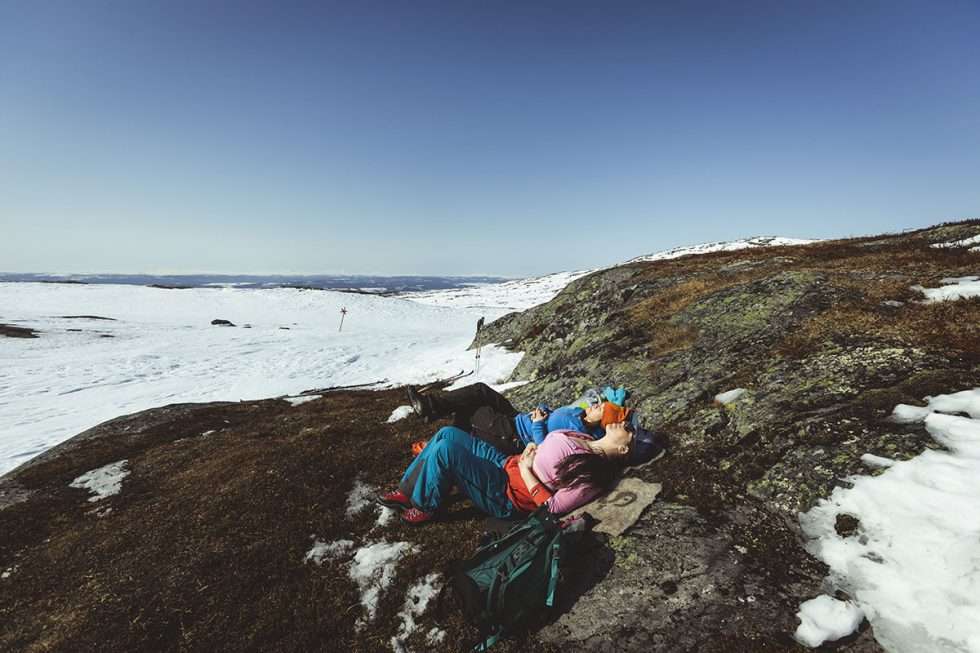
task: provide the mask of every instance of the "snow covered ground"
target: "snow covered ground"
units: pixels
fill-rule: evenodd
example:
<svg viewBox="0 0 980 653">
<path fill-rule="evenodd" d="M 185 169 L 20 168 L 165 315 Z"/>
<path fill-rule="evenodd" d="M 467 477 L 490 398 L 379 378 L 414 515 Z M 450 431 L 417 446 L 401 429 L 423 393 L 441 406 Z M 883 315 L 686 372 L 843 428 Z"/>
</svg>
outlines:
<svg viewBox="0 0 980 653">
<path fill-rule="evenodd" d="M 48 448 L 96 424 L 118 416 L 169 403 L 253 399 L 297 393 L 310 388 L 366 383 L 387 379 L 387 384 L 419 383 L 473 369 L 473 352 L 468 351 L 478 317 L 496 318 L 508 309 L 486 306 L 479 311 L 426 305 L 401 299 L 325 291 L 229 288 L 170 290 L 136 286 L 4 283 L 0 285 L 0 322 L 38 329 L 38 339 L 0 338 L 0 475 Z M 479 375 L 466 378 L 494 383 L 508 376 L 522 356 L 494 348 L 483 348 Z M 214 318 L 230 319 L 237 327 L 211 326 Z M 68 319 L 60 316 L 102 316 L 114 320 Z M 343 331 L 338 333 L 341 307 L 347 308 Z"/>
<path fill-rule="evenodd" d="M 871 467 L 883 470 L 877 476 L 856 476 L 848 479 L 852 487 L 835 489 L 831 496 L 800 517 L 804 533 L 811 539 L 808 549 L 829 566 L 828 590 L 842 589 L 853 598 L 847 605 L 824 596 L 802 604 L 797 639 L 812 646 L 849 634 L 860 624 L 862 614 L 870 620 L 876 640 L 889 652 L 980 653 L 980 388 L 929 398 L 927 407 L 897 405 L 892 418 L 901 423 L 923 423 L 929 434 L 946 449 L 928 450 L 908 461 L 892 461 L 875 455 L 864 459 Z M 858 533 L 849 537 L 838 535 L 835 525 L 838 514 L 859 519 Z"/>
<path fill-rule="evenodd" d="M 629 260 L 628 263 L 673 259 L 688 255 L 701 254 L 723 251 L 732 251 L 760 247 L 803 245 L 818 242 L 818 240 L 781 237 L 763 236 L 731 241 L 708 243 L 692 246 L 679 247 L 648 255 L 637 257 Z"/>
<path fill-rule="evenodd" d="M 594 271 L 585 269 L 584 271 L 562 272 L 533 278 L 510 281 L 498 284 L 489 284 L 475 285 L 470 288 L 432 291 L 406 294 L 401 296 L 413 301 L 430 305 L 493 311 L 503 309 L 507 312 L 524 310 L 549 301 L 571 282 Z M 494 319 L 488 314 L 487 322 Z"/>
</svg>

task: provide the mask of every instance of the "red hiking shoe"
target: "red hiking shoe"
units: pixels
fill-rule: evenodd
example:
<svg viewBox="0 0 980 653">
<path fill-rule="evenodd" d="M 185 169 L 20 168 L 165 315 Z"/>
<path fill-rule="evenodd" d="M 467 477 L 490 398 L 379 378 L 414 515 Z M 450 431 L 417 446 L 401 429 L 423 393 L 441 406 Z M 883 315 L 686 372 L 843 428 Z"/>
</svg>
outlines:
<svg viewBox="0 0 980 653">
<path fill-rule="evenodd" d="M 435 518 L 435 513 L 431 513 L 425 512 L 414 507 L 406 509 L 401 513 L 401 519 L 410 524 L 417 525 L 431 520 Z"/>
<path fill-rule="evenodd" d="M 397 490 L 381 495 L 375 501 L 382 506 L 400 511 L 413 508 L 409 497 L 399 490 Z"/>
</svg>

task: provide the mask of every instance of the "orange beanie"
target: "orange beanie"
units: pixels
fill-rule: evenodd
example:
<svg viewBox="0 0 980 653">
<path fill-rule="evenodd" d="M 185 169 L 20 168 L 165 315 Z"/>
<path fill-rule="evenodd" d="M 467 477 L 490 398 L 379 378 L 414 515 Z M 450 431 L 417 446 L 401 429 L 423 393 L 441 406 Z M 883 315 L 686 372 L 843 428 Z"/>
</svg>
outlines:
<svg viewBox="0 0 980 653">
<path fill-rule="evenodd" d="M 616 405 L 611 402 L 603 402 L 603 411 L 600 423 L 604 429 L 610 424 L 628 421 L 630 415 L 633 410 Z"/>
</svg>

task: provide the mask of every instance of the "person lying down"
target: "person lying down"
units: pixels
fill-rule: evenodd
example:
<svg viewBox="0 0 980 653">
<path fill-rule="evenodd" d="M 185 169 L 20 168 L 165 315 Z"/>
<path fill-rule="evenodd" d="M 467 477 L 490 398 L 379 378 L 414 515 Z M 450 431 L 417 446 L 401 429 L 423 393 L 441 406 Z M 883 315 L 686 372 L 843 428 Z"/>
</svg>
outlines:
<svg viewBox="0 0 980 653">
<path fill-rule="evenodd" d="M 397 489 L 378 497 L 379 504 L 399 511 L 405 523 L 420 524 L 435 519 L 453 487 L 458 487 L 481 511 L 495 517 L 509 519 L 529 514 L 544 504 L 550 512 L 561 515 L 574 510 L 611 488 L 626 465 L 639 465 L 652 459 L 663 450 L 662 440 L 649 431 L 621 421 L 606 425 L 602 436 L 595 440 L 590 434 L 568 429 L 553 430 L 538 443 L 529 441 L 520 454 L 507 454 L 486 440 L 477 437 L 458 426 L 448 426 L 440 429 L 403 474 Z M 531 418 L 544 421 L 541 414 Z M 483 389 L 470 392 L 486 393 Z"/>
</svg>

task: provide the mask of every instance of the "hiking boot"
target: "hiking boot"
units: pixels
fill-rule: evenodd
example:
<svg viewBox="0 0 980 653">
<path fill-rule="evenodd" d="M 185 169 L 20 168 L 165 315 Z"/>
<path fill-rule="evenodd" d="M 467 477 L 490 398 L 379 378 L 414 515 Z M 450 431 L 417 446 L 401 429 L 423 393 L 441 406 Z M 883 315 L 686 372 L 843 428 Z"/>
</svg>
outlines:
<svg viewBox="0 0 980 653">
<path fill-rule="evenodd" d="M 404 510 L 401 514 L 401 519 L 410 524 L 417 525 L 435 519 L 435 513 L 425 512 L 415 507 L 411 507 Z"/>
<path fill-rule="evenodd" d="M 430 422 L 433 414 L 431 398 L 419 393 L 414 386 L 407 386 L 407 394 L 410 405 L 417 416 L 421 417 L 426 423 Z"/>
<path fill-rule="evenodd" d="M 411 500 L 400 490 L 396 490 L 382 495 L 376 498 L 376 502 L 382 506 L 400 511 L 412 508 Z"/>
</svg>

